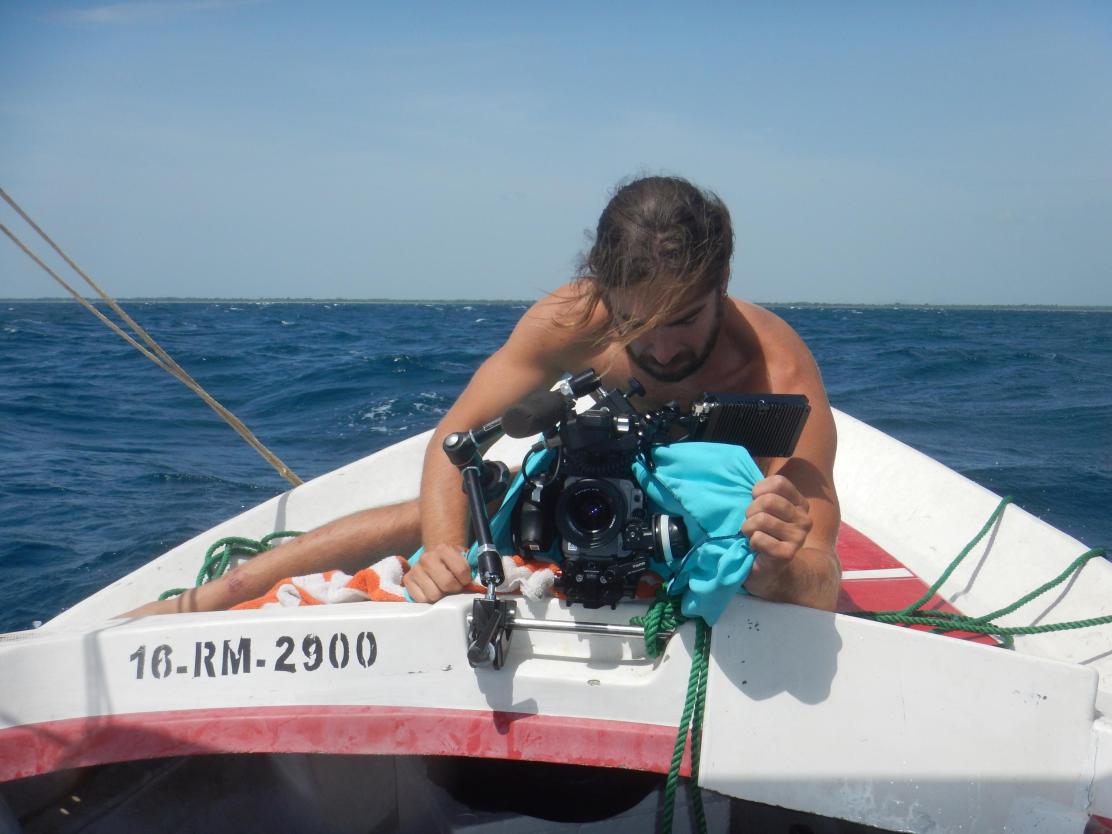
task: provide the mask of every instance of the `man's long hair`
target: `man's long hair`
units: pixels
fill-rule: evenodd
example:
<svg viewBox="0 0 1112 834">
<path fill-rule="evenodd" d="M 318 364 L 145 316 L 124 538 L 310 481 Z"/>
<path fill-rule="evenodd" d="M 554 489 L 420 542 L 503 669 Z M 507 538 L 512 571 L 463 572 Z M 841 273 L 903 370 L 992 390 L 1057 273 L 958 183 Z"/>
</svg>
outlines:
<svg viewBox="0 0 1112 834">
<path fill-rule="evenodd" d="M 628 344 L 664 322 L 713 289 L 724 286 L 733 250 L 733 231 L 729 211 L 718 196 L 678 177 L 653 176 L 630 181 L 618 187 L 599 219 L 593 245 L 580 262 L 576 274 L 578 311 L 568 326 L 582 326 L 590 320 L 601 302 L 609 311 L 613 292 L 633 290 L 643 311 L 651 311 L 642 319 L 628 324 L 613 318 L 598 340 Z"/>
</svg>

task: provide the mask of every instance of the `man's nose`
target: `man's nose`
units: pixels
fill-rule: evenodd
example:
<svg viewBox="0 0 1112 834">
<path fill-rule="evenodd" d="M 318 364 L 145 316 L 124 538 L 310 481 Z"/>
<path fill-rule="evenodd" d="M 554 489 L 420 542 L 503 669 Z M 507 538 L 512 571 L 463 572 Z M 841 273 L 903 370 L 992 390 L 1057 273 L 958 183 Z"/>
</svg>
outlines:
<svg viewBox="0 0 1112 834">
<path fill-rule="evenodd" d="M 653 340 L 649 348 L 649 355 L 660 365 L 667 365 L 675 358 L 680 351 L 682 346 L 679 340 L 660 333 Z"/>
</svg>

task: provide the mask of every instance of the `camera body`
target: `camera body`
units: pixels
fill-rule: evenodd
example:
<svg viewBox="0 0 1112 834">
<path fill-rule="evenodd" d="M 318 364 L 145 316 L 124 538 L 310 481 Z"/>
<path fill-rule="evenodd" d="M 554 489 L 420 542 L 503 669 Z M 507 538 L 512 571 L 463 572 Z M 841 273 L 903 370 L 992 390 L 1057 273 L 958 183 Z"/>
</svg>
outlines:
<svg viewBox="0 0 1112 834">
<path fill-rule="evenodd" d="M 518 552 L 526 556 L 552 552 L 557 533 L 563 562 L 558 586 L 568 601 L 590 607 L 615 606 L 623 596 L 632 596 L 652 557 L 664 558 L 676 551 L 681 557 L 688 548 L 682 519 L 648 512 L 645 495 L 633 475 L 633 464 L 647 447 L 651 433 L 646 431 L 652 421 L 632 406 L 627 395 L 619 391 L 604 392 L 592 371 L 589 380 L 574 376 L 567 386 L 564 410 L 556 424 L 549 427 L 541 444 L 557 450 L 556 465 L 527 479 L 514 511 L 511 527 Z M 595 398 L 593 407 L 576 414 L 573 403 L 585 390 Z M 641 387 L 631 380 L 631 391 L 638 392 Z"/>
</svg>

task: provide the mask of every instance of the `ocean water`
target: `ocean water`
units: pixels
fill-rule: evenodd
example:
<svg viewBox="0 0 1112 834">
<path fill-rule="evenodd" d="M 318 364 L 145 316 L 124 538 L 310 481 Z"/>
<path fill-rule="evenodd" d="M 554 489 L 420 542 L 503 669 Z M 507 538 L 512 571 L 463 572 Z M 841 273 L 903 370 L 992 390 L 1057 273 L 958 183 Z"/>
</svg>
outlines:
<svg viewBox="0 0 1112 834">
<path fill-rule="evenodd" d="M 144 358 L 74 303 L 0 303 L 0 631 L 32 627 L 171 547 L 284 489 L 285 482 L 194 395 Z M 1112 545 L 1112 312 L 1078 311 L 774 307 L 802 334 L 818 359 L 833 404 L 910 444 L 1091 545 Z M 476 368 L 507 336 L 525 304 L 169 303 L 127 304 L 129 311 L 198 381 L 235 413 L 302 478 L 308 479 L 435 425 Z"/>
</svg>

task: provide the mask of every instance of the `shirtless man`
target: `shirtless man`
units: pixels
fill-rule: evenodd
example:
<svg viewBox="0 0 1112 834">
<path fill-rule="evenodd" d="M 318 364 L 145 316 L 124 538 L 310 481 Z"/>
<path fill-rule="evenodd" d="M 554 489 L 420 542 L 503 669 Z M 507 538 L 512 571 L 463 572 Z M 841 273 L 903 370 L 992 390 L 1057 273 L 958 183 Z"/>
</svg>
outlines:
<svg viewBox="0 0 1112 834">
<path fill-rule="evenodd" d="M 549 389 L 565 372 L 596 368 L 606 387 L 622 387 L 635 375 L 647 391 L 639 406 L 651 409 L 671 400 L 686 405 L 706 391 L 726 393 L 802 393 L 813 407 L 792 459 L 757 460 L 766 477 L 755 485 L 743 530 L 757 556 L 745 588 L 757 597 L 834 610 L 840 582 L 840 566 L 834 547 L 840 516 L 832 475 L 836 444 L 835 426 L 818 368 L 806 346 L 792 328 L 768 310 L 727 296 L 733 236 L 729 213 L 719 199 L 678 178 L 650 177 L 620 187 L 601 216 L 594 244 L 581 266 L 579 278 L 541 300 L 525 313 L 504 345 L 485 361 L 439 424 L 426 451 L 419 500 L 359 512 L 326 525 L 247 562 L 217 580 L 173 599 L 140 607 L 129 615 L 220 609 L 262 595 L 281 578 L 334 568 L 353 572 L 390 553 L 411 553 L 423 542 L 425 552 L 403 581 L 416 602 L 432 602 L 463 589 L 471 580 L 471 570 L 461 554 L 469 540 L 467 507 L 457 471 L 440 447 L 446 434 L 485 424 L 530 393 Z"/>
</svg>

